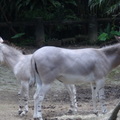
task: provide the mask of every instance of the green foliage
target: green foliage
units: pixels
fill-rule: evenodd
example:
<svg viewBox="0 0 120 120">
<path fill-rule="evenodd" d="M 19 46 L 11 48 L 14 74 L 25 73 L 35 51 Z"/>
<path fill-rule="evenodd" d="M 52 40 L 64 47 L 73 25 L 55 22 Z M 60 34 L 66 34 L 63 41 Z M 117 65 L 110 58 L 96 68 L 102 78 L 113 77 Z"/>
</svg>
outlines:
<svg viewBox="0 0 120 120">
<path fill-rule="evenodd" d="M 98 36 L 98 40 L 103 41 L 107 41 L 105 40 L 109 39 L 109 35 L 108 34 L 103 32 L 103 33 Z"/>
<path fill-rule="evenodd" d="M 56 19 L 60 20 L 69 19 L 77 19 L 75 11 L 77 6 L 76 0 L 71 0 L 67 1 L 61 0 L 34 0 L 36 1 L 30 0 L 8 0 L 1 0 L 0 3 L 0 11 L 2 11 L 2 13 L 0 17 L 0 19 L 7 21 L 12 21 L 19 20 L 30 19 L 38 17 L 43 17 L 44 20 L 51 20 Z"/>
<path fill-rule="evenodd" d="M 20 46 L 30 46 L 28 45 L 32 46 L 30 45 L 34 46 L 35 44 L 34 38 L 32 37 L 26 38 L 25 33 L 19 33 L 11 37 L 12 38 L 12 42 L 17 45 Z"/>
<path fill-rule="evenodd" d="M 110 32 L 112 34 L 110 35 L 116 36 L 114 35 L 119 36 L 120 36 L 120 31 L 114 31 L 114 30 Z"/>
<path fill-rule="evenodd" d="M 22 36 L 26 34 L 24 33 L 19 33 L 15 35 L 12 37 L 10 38 L 15 39 L 22 37 Z"/>
<path fill-rule="evenodd" d="M 98 37 L 99 42 L 100 41 L 104 41 L 111 40 L 113 37 L 114 39 L 115 34 L 116 36 L 120 36 L 120 31 L 114 30 L 116 29 L 115 25 L 114 27 L 109 26 L 111 25 L 109 23 L 106 28 L 102 31 L 100 33 Z"/>
<path fill-rule="evenodd" d="M 91 14 L 94 15 L 94 14 L 100 17 L 106 17 L 106 15 L 113 15 L 114 12 L 114 18 L 119 15 L 120 15 L 119 9 L 120 7 L 120 0 L 77 0 L 0 0 L 0 21 L 3 22 L 10 23 L 8 22 L 20 21 L 24 21 L 33 19 L 37 17 L 41 17 L 46 21 L 52 21 L 50 20 L 57 21 L 77 20 L 78 20 L 82 18 L 89 18 L 87 17 Z M 119 35 L 119 32 L 114 29 L 111 29 L 110 25 L 108 25 L 105 29 L 100 32 L 98 39 L 100 41 L 105 41 L 112 38 L 115 35 Z M 58 25 L 57 26 L 54 33 L 50 33 L 53 34 L 60 33 L 61 31 L 63 32 L 71 29 L 72 28 L 71 25 L 68 29 L 66 26 Z M 12 37 L 12 39 L 21 39 L 21 37 L 24 37 L 24 33 L 19 33 Z M 20 28 L 23 30 L 14 30 L 17 31 L 23 31 L 24 28 Z M 53 38 L 55 37 L 51 35 Z M 53 25 L 51 28 L 52 29 Z"/>
<path fill-rule="evenodd" d="M 33 1 L 31 0 L 24 0 L 26 1 L 22 0 L 0 0 L 0 11 L 2 14 L 1 15 L 1 19 L 7 21 L 14 21 L 20 18 L 21 15 L 23 11 L 25 11 L 27 9 L 31 9 L 32 10 L 34 6 L 35 8 L 34 3 L 36 2 L 32 2 Z M 33 3 L 31 5 L 31 2 Z"/>
<path fill-rule="evenodd" d="M 0 8 L 1 14 L 0 19 L 3 21 L 11 21 L 20 20 L 29 19 L 37 17 L 43 17 L 45 21 L 46 20 L 57 20 L 55 19 L 62 20 L 70 19 L 75 20 L 81 17 L 89 15 L 89 9 L 87 6 L 89 1 L 89 5 L 91 12 L 97 14 L 98 12 L 101 16 L 105 15 L 105 13 L 109 14 L 113 13 L 118 10 L 119 10 L 120 6 L 120 0 L 90 0 L 86 1 L 70 0 L 0 0 Z M 88 13 L 84 12 L 87 11 Z"/>
<path fill-rule="evenodd" d="M 89 0 L 89 3 L 90 9 L 94 11 L 97 10 L 96 13 L 98 10 L 100 14 L 100 10 L 102 14 L 100 15 L 104 14 L 105 16 L 105 14 L 109 15 L 114 13 L 115 15 L 115 12 L 118 12 L 120 7 L 120 0 Z"/>
</svg>

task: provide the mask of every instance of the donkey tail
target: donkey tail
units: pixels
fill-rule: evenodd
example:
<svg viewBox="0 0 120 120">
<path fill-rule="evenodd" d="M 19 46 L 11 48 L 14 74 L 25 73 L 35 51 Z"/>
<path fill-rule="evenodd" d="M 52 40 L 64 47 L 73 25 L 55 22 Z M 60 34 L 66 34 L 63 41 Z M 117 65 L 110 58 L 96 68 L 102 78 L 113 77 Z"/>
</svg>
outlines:
<svg viewBox="0 0 120 120">
<path fill-rule="evenodd" d="M 34 59 L 34 57 L 32 57 L 31 62 L 31 76 L 30 80 L 29 85 L 32 86 L 35 84 L 38 79 L 40 79 L 39 72 L 37 68 L 37 65 Z M 40 80 L 39 82 L 41 83 Z"/>
<path fill-rule="evenodd" d="M 35 59 L 31 58 L 31 76 L 29 82 L 29 86 L 32 87 L 35 85 L 36 81 L 35 68 L 34 64 L 35 64 L 34 60 Z"/>
</svg>

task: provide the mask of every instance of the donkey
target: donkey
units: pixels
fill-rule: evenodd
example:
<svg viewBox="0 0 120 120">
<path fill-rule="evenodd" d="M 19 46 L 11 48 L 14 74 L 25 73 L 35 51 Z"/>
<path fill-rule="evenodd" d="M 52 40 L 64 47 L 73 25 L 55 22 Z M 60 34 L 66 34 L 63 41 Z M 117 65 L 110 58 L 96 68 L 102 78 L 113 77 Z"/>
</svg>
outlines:
<svg viewBox="0 0 120 120">
<path fill-rule="evenodd" d="M 20 103 L 18 112 L 20 116 L 21 116 L 25 115 L 28 111 L 28 107 L 29 91 L 29 85 L 32 85 L 33 84 L 32 81 L 34 81 L 34 80 L 30 80 L 31 76 L 31 60 L 32 54 L 26 55 L 23 54 L 22 51 L 15 48 L 6 44 L 4 44 L 4 42 L 2 38 L 0 38 L 0 61 L 3 65 L 4 64 L 10 68 L 13 72 L 17 80 L 21 82 L 21 88 L 19 92 L 20 99 L 19 101 Z M 31 81 L 31 83 L 29 82 Z"/>
<path fill-rule="evenodd" d="M 65 84 L 78 84 L 82 82 L 86 82 L 91 84 L 92 92 L 92 96 L 94 111 L 97 112 L 96 105 L 97 99 L 99 99 L 101 106 L 102 113 L 106 113 L 107 111 L 105 104 L 105 97 L 104 92 L 105 78 L 108 73 L 119 65 L 120 65 L 120 44 L 116 44 L 114 45 L 108 46 L 101 48 L 94 48 L 74 49 L 68 49 L 50 46 L 40 48 L 35 52 L 33 53 L 32 60 L 31 64 L 32 64 L 33 71 L 37 86 L 36 91 L 34 95 L 34 114 L 33 116 L 34 120 L 43 120 L 42 116 L 41 109 L 42 102 L 46 93 L 49 89 L 54 80 L 58 80 L 64 83 Z"/>
<path fill-rule="evenodd" d="M 30 76 L 32 75 L 31 70 L 32 69 L 31 66 L 31 62 L 32 54 L 26 55 L 23 54 L 22 51 L 15 48 L 4 43 L 2 42 L 4 42 L 2 38 L 0 38 L 0 62 L 4 64 L 10 68 L 13 72 L 17 80 L 21 82 L 21 89 L 19 93 L 20 95 L 20 103 L 18 112 L 20 116 L 24 116 L 28 111 L 28 106 L 29 92 L 30 86 L 33 86 L 35 82 L 34 78 Z M 71 98 L 71 109 L 74 109 L 71 111 L 77 111 L 77 107 L 76 94 L 76 89 L 74 85 L 64 85 L 66 86 Z"/>
</svg>

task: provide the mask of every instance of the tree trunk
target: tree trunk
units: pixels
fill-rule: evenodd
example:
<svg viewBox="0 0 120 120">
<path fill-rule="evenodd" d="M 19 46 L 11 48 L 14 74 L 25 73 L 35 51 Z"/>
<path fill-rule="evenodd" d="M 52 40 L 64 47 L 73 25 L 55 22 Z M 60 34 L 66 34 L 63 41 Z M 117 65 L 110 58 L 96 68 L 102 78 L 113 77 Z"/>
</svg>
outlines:
<svg viewBox="0 0 120 120">
<path fill-rule="evenodd" d="M 98 31 L 97 30 L 97 20 L 95 16 L 90 16 L 89 21 L 88 34 L 90 43 L 92 44 L 96 42 L 97 38 Z"/>
<path fill-rule="evenodd" d="M 35 31 L 36 39 L 36 45 L 37 47 L 41 47 L 44 46 L 45 40 L 44 30 L 44 26 L 43 23 L 42 18 L 37 18 L 36 21 L 36 33 Z"/>
</svg>

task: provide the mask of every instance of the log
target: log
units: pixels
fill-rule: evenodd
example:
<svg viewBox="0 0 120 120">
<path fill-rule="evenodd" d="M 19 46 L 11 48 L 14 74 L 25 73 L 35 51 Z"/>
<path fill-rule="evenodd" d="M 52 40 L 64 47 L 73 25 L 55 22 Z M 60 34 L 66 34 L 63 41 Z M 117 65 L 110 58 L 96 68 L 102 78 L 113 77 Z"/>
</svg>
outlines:
<svg viewBox="0 0 120 120">
<path fill-rule="evenodd" d="M 117 119 L 117 115 L 120 109 L 120 101 L 113 111 L 109 119 L 107 120 L 116 120 Z"/>
</svg>

